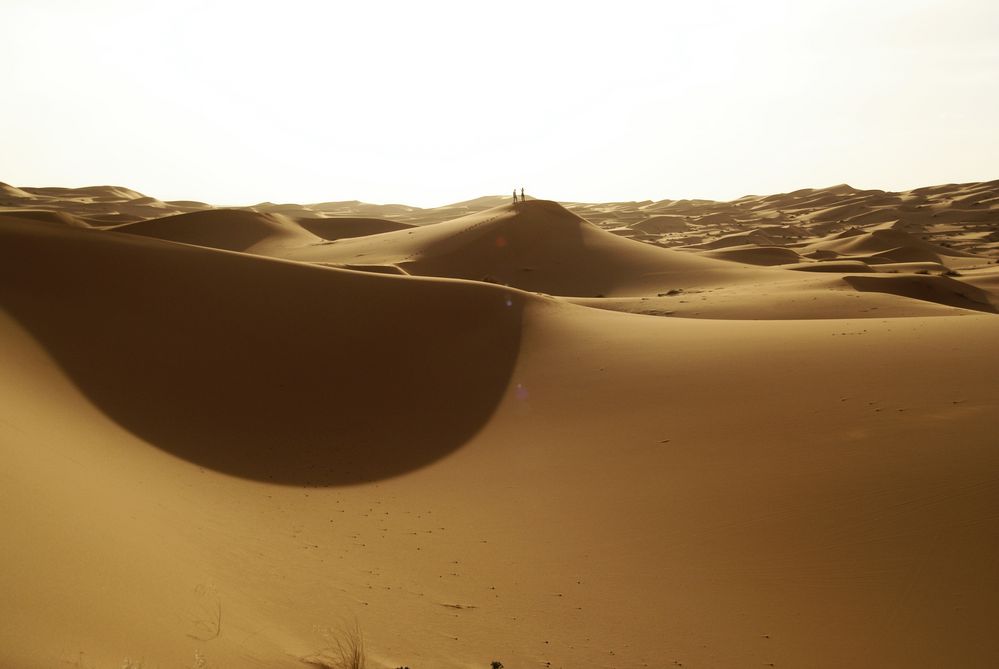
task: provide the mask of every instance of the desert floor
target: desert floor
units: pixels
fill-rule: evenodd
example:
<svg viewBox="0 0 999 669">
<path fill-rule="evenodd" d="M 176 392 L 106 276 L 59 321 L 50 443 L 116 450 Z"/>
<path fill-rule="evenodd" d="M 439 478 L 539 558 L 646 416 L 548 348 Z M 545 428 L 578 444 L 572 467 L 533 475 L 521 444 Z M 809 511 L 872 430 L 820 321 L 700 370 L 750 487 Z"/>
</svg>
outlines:
<svg viewBox="0 0 999 669">
<path fill-rule="evenodd" d="M 487 197 L 434 209 L 346 202 L 218 207 L 192 201 L 160 201 L 122 187 L 22 188 L 0 184 L 0 656 L 2 667 L 337 667 L 343 639 L 360 634 L 371 668 L 516 668 L 749 667 L 996 667 L 999 659 L 999 193 L 998 181 L 883 192 L 841 186 L 723 202 L 692 200 L 590 204 Z"/>
</svg>

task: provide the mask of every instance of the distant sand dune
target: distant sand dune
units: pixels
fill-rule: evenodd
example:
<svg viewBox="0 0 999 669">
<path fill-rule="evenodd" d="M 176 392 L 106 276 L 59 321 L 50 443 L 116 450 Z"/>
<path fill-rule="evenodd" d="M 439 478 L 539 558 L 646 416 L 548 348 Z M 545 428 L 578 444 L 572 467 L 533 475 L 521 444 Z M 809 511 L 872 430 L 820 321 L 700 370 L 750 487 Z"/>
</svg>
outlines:
<svg viewBox="0 0 999 669">
<path fill-rule="evenodd" d="M 737 247 L 706 251 L 703 255 L 714 258 L 753 265 L 773 266 L 799 262 L 801 258 L 795 250 L 783 247 L 763 246 L 754 246 L 744 247 Z"/>
<path fill-rule="evenodd" d="M 869 231 L 852 231 L 848 236 L 834 235 L 832 239 L 812 243 L 804 247 L 805 251 L 820 250 L 834 251 L 842 255 L 851 255 L 892 251 L 902 252 L 907 251 L 911 252 L 924 251 L 936 257 L 943 256 L 966 257 L 970 254 L 951 249 L 947 249 L 921 240 L 901 230 L 889 229 L 876 229 Z"/>
<path fill-rule="evenodd" d="M 308 231 L 323 239 L 331 241 L 341 239 L 371 235 L 411 228 L 410 224 L 382 219 L 357 217 L 337 217 L 333 218 L 300 219 L 299 224 Z"/>
<path fill-rule="evenodd" d="M 682 232 L 688 230 L 689 226 L 684 217 L 676 216 L 654 216 L 634 224 L 632 227 L 643 232 L 660 234 L 672 232 Z"/>
<path fill-rule="evenodd" d="M 40 209 L 29 209 L 23 208 L 7 209 L 0 208 L 0 217 L 23 219 L 51 222 L 64 224 L 72 227 L 85 228 L 90 227 L 86 221 L 82 218 L 65 212 Z"/>
<path fill-rule="evenodd" d="M 334 245 L 289 252 L 286 258 L 310 261 L 398 265 L 411 274 L 460 278 L 501 283 L 531 291 L 573 296 L 643 292 L 715 281 L 730 281 L 756 272 L 730 263 L 667 250 L 615 236 L 584 221 L 554 202 L 537 200 L 515 206 L 506 205 L 442 223 L 339 242 Z"/>
<path fill-rule="evenodd" d="M 305 230 L 291 219 L 275 214 L 266 214 L 234 209 L 218 209 L 180 214 L 127 224 L 115 228 L 115 232 L 120 232 L 226 250 L 265 252 L 276 247 L 299 246 L 320 243 L 321 239 Z"/>
<path fill-rule="evenodd" d="M 758 246 L 771 246 L 776 242 L 773 238 L 758 230 L 742 232 L 725 235 L 698 244 L 692 245 L 688 248 L 705 249 L 716 249 L 732 247 L 739 247 L 749 244 L 754 244 Z"/>
<path fill-rule="evenodd" d="M 910 298 L 992 313 L 997 313 L 995 301 L 988 292 L 960 281 L 944 276 L 848 276 L 843 279 L 858 290 L 888 293 Z"/>
<path fill-rule="evenodd" d="M 130 189 L 118 186 L 90 186 L 88 187 L 69 188 L 57 187 L 24 187 L 22 190 L 32 195 L 40 195 L 58 197 L 87 198 L 117 200 L 133 200 L 145 198 L 143 194 Z"/>
</svg>

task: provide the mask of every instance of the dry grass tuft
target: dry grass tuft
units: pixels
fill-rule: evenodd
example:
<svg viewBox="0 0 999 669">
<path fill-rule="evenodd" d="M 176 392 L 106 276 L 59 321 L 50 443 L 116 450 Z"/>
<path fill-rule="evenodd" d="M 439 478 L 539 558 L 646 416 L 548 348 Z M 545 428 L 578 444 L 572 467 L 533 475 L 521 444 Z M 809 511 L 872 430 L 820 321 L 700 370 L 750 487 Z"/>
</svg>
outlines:
<svg viewBox="0 0 999 669">
<path fill-rule="evenodd" d="M 339 632 L 327 631 L 324 635 L 329 643 L 327 647 L 312 655 L 302 658 L 302 662 L 323 669 L 366 669 L 366 660 L 364 649 L 363 635 L 356 623 L 351 627 L 344 627 Z"/>
</svg>

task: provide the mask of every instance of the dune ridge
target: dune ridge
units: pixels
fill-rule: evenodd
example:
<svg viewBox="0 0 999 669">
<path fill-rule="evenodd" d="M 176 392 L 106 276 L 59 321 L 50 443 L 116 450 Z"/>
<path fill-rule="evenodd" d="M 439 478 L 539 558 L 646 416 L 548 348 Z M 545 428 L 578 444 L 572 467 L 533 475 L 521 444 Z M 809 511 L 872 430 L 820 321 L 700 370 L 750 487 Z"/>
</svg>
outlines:
<svg viewBox="0 0 999 669">
<path fill-rule="evenodd" d="M 253 252 L 263 254 L 276 248 L 323 243 L 322 239 L 312 234 L 290 219 L 281 215 L 231 209 L 212 210 L 184 213 L 125 224 L 115 227 L 113 231 L 226 250 Z"/>
<path fill-rule="evenodd" d="M 504 205 L 441 223 L 338 242 L 331 246 L 291 252 L 284 256 L 295 260 L 396 265 L 411 274 L 470 279 L 510 285 L 521 289 L 558 295 L 579 296 L 633 292 L 645 293 L 666 286 L 687 286 L 729 278 L 741 272 L 752 274 L 753 269 L 664 249 L 617 237 L 585 221 L 555 202 L 535 200 L 515 205 Z"/>
</svg>

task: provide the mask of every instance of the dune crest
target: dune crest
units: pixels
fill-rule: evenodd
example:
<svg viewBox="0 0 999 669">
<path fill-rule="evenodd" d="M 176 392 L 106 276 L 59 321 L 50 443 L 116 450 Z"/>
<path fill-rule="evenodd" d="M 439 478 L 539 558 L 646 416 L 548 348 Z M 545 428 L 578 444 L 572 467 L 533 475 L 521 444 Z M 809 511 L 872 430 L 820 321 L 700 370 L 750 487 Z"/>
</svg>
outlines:
<svg viewBox="0 0 999 669">
<path fill-rule="evenodd" d="M 397 265 L 410 274 L 459 278 L 505 284 L 526 290 L 564 296 L 587 296 L 633 293 L 639 294 L 729 279 L 740 273 L 740 266 L 670 250 L 618 237 L 586 221 L 553 201 L 534 200 L 516 205 L 504 205 L 445 222 L 339 242 L 331 246 L 289 252 L 286 258 L 311 261 Z M 755 270 L 742 268 L 742 274 Z"/>
<path fill-rule="evenodd" d="M 200 212 L 185 213 L 116 226 L 115 231 L 165 240 L 227 250 L 253 252 L 265 254 L 271 249 L 320 243 L 324 241 L 305 230 L 292 220 L 277 214 L 264 214 L 240 210 L 219 209 Z"/>
</svg>

